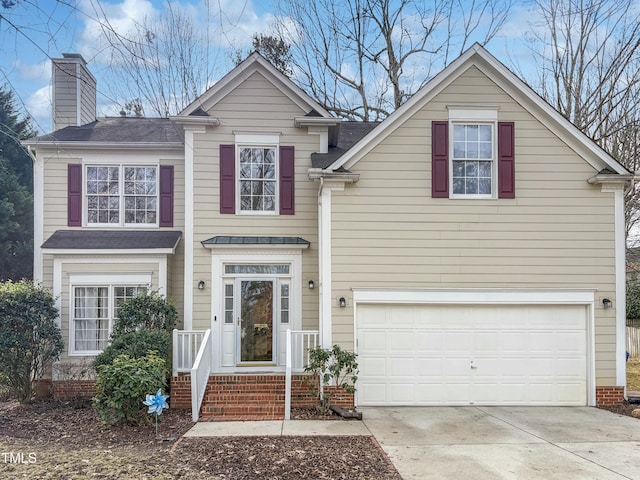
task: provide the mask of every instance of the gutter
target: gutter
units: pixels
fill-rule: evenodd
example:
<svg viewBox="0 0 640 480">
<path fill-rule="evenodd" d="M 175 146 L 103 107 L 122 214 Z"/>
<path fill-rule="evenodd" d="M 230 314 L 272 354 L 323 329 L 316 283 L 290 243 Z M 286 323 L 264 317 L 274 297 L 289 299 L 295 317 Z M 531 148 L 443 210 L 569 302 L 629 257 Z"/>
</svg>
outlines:
<svg viewBox="0 0 640 480">
<path fill-rule="evenodd" d="M 327 180 L 340 181 L 351 184 L 355 183 L 359 181 L 360 174 L 358 174 L 346 171 L 344 172 L 339 172 L 324 170 L 317 168 L 310 168 L 308 171 L 308 176 L 309 180 Z"/>
</svg>

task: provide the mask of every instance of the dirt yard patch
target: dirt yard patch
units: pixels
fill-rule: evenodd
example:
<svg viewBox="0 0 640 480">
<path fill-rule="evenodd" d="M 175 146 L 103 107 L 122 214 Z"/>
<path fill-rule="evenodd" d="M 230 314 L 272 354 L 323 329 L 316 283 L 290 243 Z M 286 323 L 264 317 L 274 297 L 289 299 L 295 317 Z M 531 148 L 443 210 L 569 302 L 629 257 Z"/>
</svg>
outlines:
<svg viewBox="0 0 640 480">
<path fill-rule="evenodd" d="M 0 402 L 0 479 L 32 478 L 43 479 L 148 479 L 158 480 L 178 478 L 195 479 L 312 479 L 400 480 L 399 476 L 378 445 L 370 437 L 255 437 L 181 438 L 182 434 L 191 427 L 190 411 L 169 410 L 162 413 L 157 441 L 152 424 L 136 427 L 106 428 L 102 423 L 94 410 L 86 405 L 47 401 L 24 407 L 14 402 Z"/>
</svg>

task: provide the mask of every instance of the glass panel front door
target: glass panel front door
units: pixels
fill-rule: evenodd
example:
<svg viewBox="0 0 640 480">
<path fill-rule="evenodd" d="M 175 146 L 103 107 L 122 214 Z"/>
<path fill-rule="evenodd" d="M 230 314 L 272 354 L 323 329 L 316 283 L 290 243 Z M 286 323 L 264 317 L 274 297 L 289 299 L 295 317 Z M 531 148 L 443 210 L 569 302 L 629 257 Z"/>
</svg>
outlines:
<svg viewBox="0 0 640 480">
<path fill-rule="evenodd" d="M 240 311 L 239 328 L 240 362 L 273 362 L 274 328 L 273 316 L 274 310 L 274 280 L 240 280 Z"/>
</svg>

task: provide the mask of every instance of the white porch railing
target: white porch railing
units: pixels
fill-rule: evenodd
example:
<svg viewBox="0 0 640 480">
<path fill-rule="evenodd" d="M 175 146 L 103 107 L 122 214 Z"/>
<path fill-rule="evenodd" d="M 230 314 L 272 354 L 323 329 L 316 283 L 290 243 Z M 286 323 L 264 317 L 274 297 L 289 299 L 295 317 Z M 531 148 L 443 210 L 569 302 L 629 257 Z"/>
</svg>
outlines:
<svg viewBox="0 0 640 480">
<path fill-rule="evenodd" d="M 212 346 L 211 337 L 211 330 L 207 329 L 203 337 L 192 368 L 190 369 L 191 375 L 192 418 L 195 423 L 198 419 L 200 410 L 211 370 L 211 350 Z"/>
<path fill-rule="evenodd" d="M 309 363 L 309 350 L 314 348 L 319 345 L 319 330 L 293 331 L 288 329 L 286 333 L 286 356 L 285 379 L 285 420 L 290 420 L 291 400 L 291 384 L 293 371 L 299 372 L 304 371 L 304 367 Z"/>
<path fill-rule="evenodd" d="M 178 372 L 190 372 L 193 366 L 206 332 L 205 330 L 181 330 L 173 329 L 173 376 L 177 376 Z"/>
</svg>

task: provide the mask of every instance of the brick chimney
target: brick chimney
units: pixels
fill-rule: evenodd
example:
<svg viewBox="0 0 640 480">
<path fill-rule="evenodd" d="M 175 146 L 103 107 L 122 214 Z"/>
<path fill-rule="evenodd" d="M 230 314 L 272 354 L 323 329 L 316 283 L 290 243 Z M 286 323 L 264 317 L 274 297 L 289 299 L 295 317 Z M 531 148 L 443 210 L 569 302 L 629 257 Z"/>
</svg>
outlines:
<svg viewBox="0 0 640 480">
<path fill-rule="evenodd" d="M 96 80 L 87 68 L 85 59 L 79 54 L 62 53 L 63 57 L 52 59 L 53 109 L 53 131 L 69 126 L 81 126 L 96 120 Z"/>
</svg>

